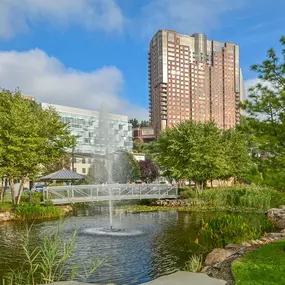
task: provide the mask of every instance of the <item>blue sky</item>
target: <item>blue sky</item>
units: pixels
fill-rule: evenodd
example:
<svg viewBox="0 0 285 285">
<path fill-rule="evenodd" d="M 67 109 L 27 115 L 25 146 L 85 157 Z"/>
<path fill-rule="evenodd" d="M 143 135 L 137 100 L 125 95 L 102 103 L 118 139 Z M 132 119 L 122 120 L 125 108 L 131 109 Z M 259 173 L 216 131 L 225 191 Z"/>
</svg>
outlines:
<svg viewBox="0 0 285 285">
<path fill-rule="evenodd" d="M 240 45 L 241 65 L 247 86 L 256 83 L 256 75 L 249 70 L 250 65 L 261 62 L 265 57 L 267 49 L 271 47 L 279 48 L 279 39 L 284 33 L 285 18 L 284 14 L 285 0 L 238 0 L 234 1 L 226 0 L 0 0 L 0 87 L 13 89 L 19 86 L 23 93 L 30 94 L 40 101 L 93 109 L 98 109 L 102 101 L 108 103 L 111 112 L 129 115 L 131 117 L 148 118 L 147 55 L 149 41 L 158 29 L 172 29 L 178 32 L 190 34 L 197 32 L 206 33 L 208 39 L 233 42 Z"/>
</svg>

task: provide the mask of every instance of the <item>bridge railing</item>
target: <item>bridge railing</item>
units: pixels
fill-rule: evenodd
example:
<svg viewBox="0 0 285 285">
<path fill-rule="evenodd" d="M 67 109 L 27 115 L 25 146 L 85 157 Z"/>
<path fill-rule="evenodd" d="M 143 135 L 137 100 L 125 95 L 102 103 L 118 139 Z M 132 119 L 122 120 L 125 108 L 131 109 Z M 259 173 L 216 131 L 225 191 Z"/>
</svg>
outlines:
<svg viewBox="0 0 285 285">
<path fill-rule="evenodd" d="M 152 199 L 175 198 L 177 197 L 177 185 L 161 184 L 107 184 L 103 185 L 101 184 L 99 185 L 81 185 L 63 186 L 59 186 L 47 187 L 44 194 L 46 200 L 51 200 L 54 204 L 96 201 L 113 200 L 143 199 Z"/>
</svg>

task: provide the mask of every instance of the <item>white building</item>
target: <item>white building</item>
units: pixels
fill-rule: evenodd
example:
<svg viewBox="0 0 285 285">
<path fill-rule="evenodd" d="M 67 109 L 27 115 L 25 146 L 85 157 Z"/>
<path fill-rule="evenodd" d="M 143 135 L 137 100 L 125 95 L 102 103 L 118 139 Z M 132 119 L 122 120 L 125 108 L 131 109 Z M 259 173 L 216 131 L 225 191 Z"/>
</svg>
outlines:
<svg viewBox="0 0 285 285">
<path fill-rule="evenodd" d="M 42 103 L 42 108 L 47 108 L 52 105 L 59 114 L 63 122 L 68 123 L 72 134 L 78 136 L 77 145 L 73 152 L 74 152 L 74 169 L 77 173 L 86 175 L 91 164 L 94 154 L 100 154 L 102 151 L 102 147 L 100 147 L 100 141 L 102 144 L 99 127 L 100 112 L 91 110 L 75 108 L 71 107 L 51 104 L 46 103 Z M 108 114 L 109 131 L 112 137 L 111 151 L 125 150 L 131 152 L 133 147 L 132 134 L 132 126 L 128 122 L 128 118 L 127 116 L 112 114 Z"/>
</svg>

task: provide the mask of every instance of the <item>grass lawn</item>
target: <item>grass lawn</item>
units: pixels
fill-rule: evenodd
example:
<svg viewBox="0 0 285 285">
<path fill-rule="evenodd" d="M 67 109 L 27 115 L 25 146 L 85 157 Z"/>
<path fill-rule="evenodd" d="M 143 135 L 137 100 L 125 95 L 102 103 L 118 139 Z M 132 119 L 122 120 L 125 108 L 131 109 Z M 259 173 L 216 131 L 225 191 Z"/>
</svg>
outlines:
<svg viewBox="0 0 285 285">
<path fill-rule="evenodd" d="M 232 267 L 232 271 L 237 284 L 234 285 L 285 285 L 285 240 L 280 240 L 261 247 L 248 253 L 240 259 L 233 262 Z"/>
</svg>

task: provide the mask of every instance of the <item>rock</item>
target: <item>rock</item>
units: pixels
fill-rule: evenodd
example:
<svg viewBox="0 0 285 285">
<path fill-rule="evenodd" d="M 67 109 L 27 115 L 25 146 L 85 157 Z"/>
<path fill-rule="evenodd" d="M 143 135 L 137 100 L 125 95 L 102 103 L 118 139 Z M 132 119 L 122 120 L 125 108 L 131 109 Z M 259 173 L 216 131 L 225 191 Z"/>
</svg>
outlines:
<svg viewBox="0 0 285 285">
<path fill-rule="evenodd" d="M 272 238 L 277 237 L 281 237 L 281 233 L 269 233 L 269 237 Z"/>
<path fill-rule="evenodd" d="M 208 269 L 209 271 L 210 266 L 206 266 L 202 268 L 204 269 L 201 270 L 201 273 L 207 273 Z"/>
<path fill-rule="evenodd" d="M 247 242 L 243 242 L 241 245 L 246 247 L 250 247 L 251 245 L 251 244 Z"/>
<path fill-rule="evenodd" d="M 256 244 L 263 245 L 264 243 L 264 242 L 260 240 L 255 241 L 258 243 Z"/>
<path fill-rule="evenodd" d="M 285 210 L 285 205 L 281 205 L 277 208 L 284 210 Z"/>
<path fill-rule="evenodd" d="M 212 265 L 216 263 L 222 262 L 223 261 L 233 254 L 233 251 L 228 250 L 221 248 L 216 248 L 206 256 L 205 263 L 206 267 L 208 265 Z"/>
<path fill-rule="evenodd" d="M 3 222 L 12 220 L 10 218 L 10 217 L 5 217 L 1 218 L 2 223 Z"/>
<path fill-rule="evenodd" d="M 224 248 L 227 249 L 232 249 L 236 250 L 240 248 L 242 246 L 234 244 L 233 244 L 229 244 Z"/>
<path fill-rule="evenodd" d="M 276 223 L 276 227 L 280 229 L 285 229 L 285 220 L 278 220 Z"/>
</svg>

